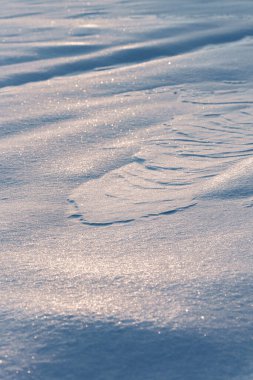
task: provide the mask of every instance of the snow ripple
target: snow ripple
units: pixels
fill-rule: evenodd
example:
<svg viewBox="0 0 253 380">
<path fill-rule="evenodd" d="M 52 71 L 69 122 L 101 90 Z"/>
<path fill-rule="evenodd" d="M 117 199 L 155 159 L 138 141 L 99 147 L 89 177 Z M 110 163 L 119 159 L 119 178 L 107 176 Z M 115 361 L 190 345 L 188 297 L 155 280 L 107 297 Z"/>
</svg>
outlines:
<svg viewBox="0 0 253 380">
<path fill-rule="evenodd" d="M 190 101 L 189 94 L 183 94 L 180 99 L 183 105 L 186 99 L 192 105 L 191 114 L 174 118 L 169 124 L 165 123 L 156 127 L 156 135 L 147 139 L 142 145 L 142 149 L 121 166 L 107 172 L 100 177 L 86 181 L 72 192 L 70 196 L 69 217 L 80 220 L 83 225 L 103 226 L 128 223 L 141 219 L 160 217 L 184 211 L 208 199 L 213 201 L 249 198 L 253 195 L 253 164 L 251 142 L 252 137 L 251 128 L 252 105 L 245 98 L 235 101 L 241 95 L 237 93 L 231 94 L 226 93 L 217 95 L 217 103 L 210 103 L 203 93 L 201 104 L 205 104 L 204 109 L 195 98 Z"/>
</svg>

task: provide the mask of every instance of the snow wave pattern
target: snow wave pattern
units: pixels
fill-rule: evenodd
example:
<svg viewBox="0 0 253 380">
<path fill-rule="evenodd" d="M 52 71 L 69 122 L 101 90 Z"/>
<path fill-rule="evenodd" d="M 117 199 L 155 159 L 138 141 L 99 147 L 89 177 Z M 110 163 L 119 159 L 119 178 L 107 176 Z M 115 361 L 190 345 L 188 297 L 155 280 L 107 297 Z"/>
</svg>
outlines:
<svg viewBox="0 0 253 380">
<path fill-rule="evenodd" d="M 1 322 L 0 377 L 6 380 L 39 379 L 165 379 L 248 380 L 252 378 L 252 243 L 253 179 L 252 162 L 253 78 L 252 63 L 253 33 L 252 24 L 253 4 L 251 0 L 215 0 L 208 2 L 197 0 L 96 0 L 88 2 L 81 0 L 3 0 L 1 4 L 0 27 L 0 158 L 1 254 L 0 276 Z"/>
<path fill-rule="evenodd" d="M 167 215 L 186 210 L 207 198 L 210 200 L 251 198 L 253 194 L 252 125 L 253 108 L 251 102 L 246 101 L 252 94 L 248 94 L 237 103 L 234 99 L 239 97 L 240 93 L 231 94 L 226 92 L 216 95 L 216 104 L 210 103 L 210 99 L 201 97 L 201 101 L 192 100 L 197 107 L 191 109 L 192 114 L 176 117 L 169 123 L 164 123 L 156 128 L 156 136 L 146 140 L 140 151 L 133 156 L 129 162 L 120 167 L 108 172 L 99 178 L 85 182 L 72 193 L 69 201 L 71 217 L 80 220 L 83 224 L 98 225 L 106 225 L 114 223 L 127 223 L 139 219 Z M 189 102 L 189 94 L 182 94 L 178 100 L 183 103 L 186 96 Z M 204 108 L 198 107 L 205 103 Z"/>
</svg>

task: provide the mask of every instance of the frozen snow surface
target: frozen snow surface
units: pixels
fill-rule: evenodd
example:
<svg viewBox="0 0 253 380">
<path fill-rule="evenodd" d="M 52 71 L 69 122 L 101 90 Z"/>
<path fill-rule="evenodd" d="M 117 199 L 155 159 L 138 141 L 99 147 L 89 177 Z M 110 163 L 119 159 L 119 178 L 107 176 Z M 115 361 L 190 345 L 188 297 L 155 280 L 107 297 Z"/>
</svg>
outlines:
<svg viewBox="0 0 253 380">
<path fill-rule="evenodd" d="M 0 19 L 0 172 L 1 238 L 0 293 L 0 380 L 23 380 L 253 380 L 253 67 L 253 1 L 217 0 L 91 0 L 2 0 Z"/>
</svg>

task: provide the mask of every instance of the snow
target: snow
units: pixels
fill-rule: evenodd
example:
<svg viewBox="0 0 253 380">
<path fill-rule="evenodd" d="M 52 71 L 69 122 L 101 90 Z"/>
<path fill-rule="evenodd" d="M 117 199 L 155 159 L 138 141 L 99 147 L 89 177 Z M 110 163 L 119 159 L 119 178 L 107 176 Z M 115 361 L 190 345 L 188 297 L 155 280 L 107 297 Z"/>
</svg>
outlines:
<svg viewBox="0 0 253 380">
<path fill-rule="evenodd" d="M 112 0 L 87 2 L 79 0 L 49 1 L 3 0 L 0 19 L 0 87 L 0 157 L 1 250 L 0 281 L 0 377 L 5 380 L 48 379 L 94 379 L 253 380 L 252 270 L 253 266 L 252 233 L 253 226 L 252 119 L 253 115 L 252 26 L 252 1 L 212 1 L 207 4 L 197 0 L 186 1 Z"/>
</svg>

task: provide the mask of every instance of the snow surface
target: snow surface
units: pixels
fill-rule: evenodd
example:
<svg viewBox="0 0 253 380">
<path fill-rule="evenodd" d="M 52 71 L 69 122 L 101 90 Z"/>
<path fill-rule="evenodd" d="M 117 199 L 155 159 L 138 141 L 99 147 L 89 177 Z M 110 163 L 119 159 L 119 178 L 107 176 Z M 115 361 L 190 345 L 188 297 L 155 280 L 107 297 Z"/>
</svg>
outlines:
<svg viewBox="0 0 253 380">
<path fill-rule="evenodd" d="M 2 0 L 0 19 L 0 152 L 1 254 L 0 277 L 0 378 L 4 380 L 80 380 L 124 380 L 253 380 L 253 253 L 252 242 L 253 218 L 253 1 L 222 0 L 207 2 L 196 0 L 95 0 L 88 2 L 81 0 Z"/>
</svg>

